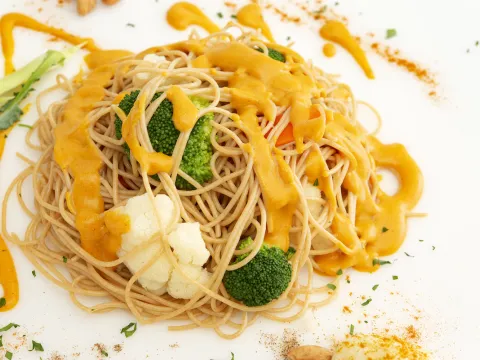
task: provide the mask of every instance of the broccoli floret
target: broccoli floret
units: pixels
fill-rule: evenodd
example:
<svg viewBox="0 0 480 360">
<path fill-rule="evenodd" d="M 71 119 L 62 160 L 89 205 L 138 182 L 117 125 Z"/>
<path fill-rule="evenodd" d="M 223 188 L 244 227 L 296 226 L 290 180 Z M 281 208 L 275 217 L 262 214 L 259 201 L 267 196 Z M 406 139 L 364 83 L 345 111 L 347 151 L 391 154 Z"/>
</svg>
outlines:
<svg viewBox="0 0 480 360">
<path fill-rule="evenodd" d="M 285 63 L 286 59 L 284 55 L 278 51 L 270 48 L 268 48 L 268 56 L 273 59 L 281 62 Z M 263 49 L 259 48 L 256 48 L 256 50 L 263 53 Z"/>
<path fill-rule="evenodd" d="M 208 113 L 199 119 L 192 130 L 184 152 L 182 160 L 179 168 L 198 182 L 202 184 L 210 180 L 213 176 L 210 166 L 210 162 L 213 152 L 210 140 L 210 135 L 212 131 L 212 126 L 210 122 L 213 118 L 213 113 Z M 147 127 L 147 129 L 152 146 L 155 151 L 171 156 L 180 133 L 175 127 L 173 123 L 173 105 L 168 99 L 164 99 L 153 115 Z M 125 96 L 118 106 L 127 114 L 130 112 L 139 94 L 139 91 L 135 91 Z M 193 190 L 196 188 L 183 178 L 177 175 L 176 184 L 177 188 L 183 190 Z M 191 97 L 192 101 L 199 110 L 208 106 L 209 102 L 203 98 Z M 116 137 L 122 139 L 122 122 L 117 116 L 115 121 Z M 156 100 L 163 93 L 156 93 L 151 101 Z M 130 152 L 127 144 L 124 144 L 125 150 L 128 156 Z"/>
<path fill-rule="evenodd" d="M 270 303 L 273 299 L 278 299 L 287 288 L 291 280 L 292 274 L 292 266 L 288 261 L 287 254 L 277 247 L 264 244 L 254 258 L 246 265 L 234 271 L 227 271 L 224 276 L 223 281 L 225 287 L 228 293 L 234 298 L 249 307 L 260 306 Z M 245 249 L 253 242 L 251 238 L 247 238 L 241 242 L 239 249 Z M 247 257 L 248 253 L 238 257 L 234 262 L 237 263 Z"/>
</svg>

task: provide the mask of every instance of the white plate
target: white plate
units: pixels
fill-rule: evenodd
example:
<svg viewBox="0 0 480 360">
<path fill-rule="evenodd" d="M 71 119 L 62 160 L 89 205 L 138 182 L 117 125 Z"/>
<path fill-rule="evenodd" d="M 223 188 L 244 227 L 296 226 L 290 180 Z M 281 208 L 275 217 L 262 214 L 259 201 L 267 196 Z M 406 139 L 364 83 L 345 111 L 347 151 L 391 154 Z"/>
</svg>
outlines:
<svg viewBox="0 0 480 360">
<path fill-rule="evenodd" d="M 434 101 L 427 96 L 428 89 L 410 74 L 400 70 L 372 53 L 367 53 L 378 78 L 374 81 L 367 80 L 352 59 L 341 49 L 333 60 L 321 56 L 322 41 L 317 34 L 319 25 L 310 23 L 300 26 L 282 22 L 271 12 L 264 13 L 279 42 L 285 43 L 288 35 L 296 42 L 294 48 L 307 58 L 311 58 L 327 71 L 342 74 L 341 80 L 351 85 L 357 97 L 373 104 L 384 117 L 384 125 L 379 137 L 384 142 L 403 142 L 425 173 L 425 193 L 416 210 L 429 213 L 428 218 L 410 220 L 407 239 L 399 252 L 391 258 L 396 262 L 374 274 L 350 273 L 351 283 L 343 282 L 337 299 L 330 305 L 307 314 L 305 319 L 286 325 L 260 320 L 235 341 L 220 340 L 213 331 L 199 330 L 178 333 L 168 332 L 164 323 L 139 327 L 134 337 L 125 339 L 119 330 L 133 319 L 124 310 L 102 315 L 87 315 L 71 304 L 68 294 L 39 275 L 35 278 L 31 274 L 33 268 L 16 247 L 10 246 L 15 259 L 20 282 L 21 300 L 15 310 L 0 314 L 0 326 L 15 321 L 45 347 L 45 353 L 29 353 L 24 347 L 14 354 L 14 359 L 51 359 L 56 352 L 66 359 L 96 359 L 99 353 L 91 349 L 95 343 L 104 343 L 111 359 L 229 359 L 233 351 L 237 360 L 252 358 L 271 359 L 278 358 L 279 346 L 264 346 L 268 334 L 275 334 L 282 338 L 284 328 L 296 329 L 300 342 L 326 345 L 343 338 L 353 323 L 357 333 L 387 330 L 398 334 L 410 323 L 421 332 L 421 345 L 434 353 L 433 359 L 473 359 L 479 356 L 474 345 L 479 343 L 478 280 L 474 273 L 480 250 L 479 219 L 480 187 L 480 114 L 478 85 L 480 81 L 480 47 L 475 47 L 475 41 L 480 40 L 480 2 L 473 0 L 451 2 L 434 0 L 365 0 L 351 1 L 341 0 L 336 10 L 349 18 L 351 32 L 363 35 L 372 30 L 382 42 L 387 28 L 397 28 L 398 36 L 387 43 L 403 50 L 409 57 L 420 61 L 438 74 L 440 100 Z M 72 4 L 56 7 L 57 1 L 32 0 L 28 1 L 1 0 L 0 14 L 15 11 L 23 12 L 76 34 L 94 37 L 104 48 L 122 48 L 139 51 L 147 47 L 183 39 L 188 34 L 172 30 L 164 21 L 165 11 L 173 1 L 124 0 L 110 10 L 101 4 L 89 17 L 78 17 Z M 24 146 L 25 128 L 17 128 L 10 134 L 0 168 L 0 192 L 2 196 L 11 180 L 25 166 L 14 155 L 20 151 L 34 157 Z M 15 31 L 16 45 L 15 64 L 22 65 L 48 48 L 62 48 L 64 44 L 46 41 L 47 37 L 23 29 Z M 225 24 L 232 11 L 221 2 L 204 0 L 197 3 L 214 19 Z M 24 230 L 28 219 L 13 204 L 9 209 L 9 227 L 20 232 Z M 82 59 L 78 56 L 61 71 L 70 75 L 75 74 Z M 51 74 L 38 85 L 42 88 L 52 84 L 55 74 Z M 32 123 L 37 116 L 32 110 L 22 121 Z M 365 308 L 361 296 L 372 297 L 373 301 Z M 123 350 L 117 354 L 112 348 L 114 344 L 123 344 Z M 353 309 L 352 315 L 342 313 L 343 305 Z M 222 20 L 215 17 L 219 10 L 225 15 Z M 381 284 L 375 293 L 371 289 L 374 284 Z M 393 275 L 400 276 L 396 282 L 391 279 Z M 407 257 L 405 251 L 416 257 Z M 288 1 L 275 1 L 280 5 Z M 32 193 L 27 189 L 24 196 Z"/>
</svg>

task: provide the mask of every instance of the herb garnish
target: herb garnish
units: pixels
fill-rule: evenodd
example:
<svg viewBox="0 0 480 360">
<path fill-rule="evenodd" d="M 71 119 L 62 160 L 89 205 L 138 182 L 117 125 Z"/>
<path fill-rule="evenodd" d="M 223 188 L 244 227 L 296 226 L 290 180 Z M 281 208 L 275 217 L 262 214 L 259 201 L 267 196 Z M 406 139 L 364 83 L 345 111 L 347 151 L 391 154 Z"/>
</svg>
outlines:
<svg viewBox="0 0 480 360">
<path fill-rule="evenodd" d="M 414 256 L 409 254 L 406 252 L 404 252 L 406 256 L 410 257 L 414 257 Z"/>
<path fill-rule="evenodd" d="M 336 290 L 336 285 L 330 283 L 326 285 L 329 289 L 334 290 Z"/>
<path fill-rule="evenodd" d="M 398 280 L 398 276 L 395 275 L 393 276 L 392 277 L 393 280 Z"/>
<path fill-rule="evenodd" d="M 370 298 L 368 299 L 360 305 L 365 306 L 366 306 L 373 300 Z"/>
<path fill-rule="evenodd" d="M 14 323 L 9 323 L 9 324 L 2 328 L 0 328 L 0 332 L 4 332 L 10 330 L 12 327 L 15 328 L 19 327 L 19 325 Z"/>
<path fill-rule="evenodd" d="M 235 358 L 235 356 L 233 352 L 231 352 L 231 360 L 234 360 Z"/>
<path fill-rule="evenodd" d="M 33 350 L 43 352 L 44 350 L 44 349 L 41 343 L 38 343 L 33 340 L 32 341 L 32 349 L 28 351 L 35 351 Z"/>
<path fill-rule="evenodd" d="M 63 256 L 63 262 L 66 263 L 67 263 L 68 260 L 67 257 Z"/>
<path fill-rule="evenodd" d="M 0 308 L 4 307 L 6 304 L 6 300 L 3 296 L 1 299 L 0 297 Z"/>
<path fill-rule="evenodd" d="M 349 330 L 350 335 L 353 335 L 354 331 L 354 326 L 352 323 L 350 326 L 350 332 Z"/>
<path fill-rule="evenodd" d="M 396 29 L 387 29 L 386 34 L 386 39 L 390 39 L 391 38 L 397 36 L 397 32 Z"/>
<path fill-rule="evenodd" d="M 106 351 L 102 349 L 101 351 L 101 355 L 107 357 L 109 356 L 107 352 Z"/>
<path fill-rule="evenodd" d="M 319 184 L 318 178 L 316 179 L 315 180 L 313 184 L 313 186 L 317 187 Z"/>
<path fill-rule="evenodd" d="M 373 266 L 378 265 L 382 265 L 391 264 L 391 262 L 389 261 L 387 261 L 379 259 L 373 259 L 373 263 L 372 261 Z"/>
<path fill-rule="evenodd" d="M 388 231 L 389 231 L 389 229 L 385 227 L 382 228 L 382 233 L 384 233 Z"/>
<path fill-rule="evenodd" d="M 437 248 L 434 246 L 432 246 L 432 250 L 435 250 Z"/>
<path fill-rule="evenodd" d="M 131 23 L 127 23 L 126 25 L 127 27 L 131 27 L 134 28 L 135 26 L 135 24 Z"/>
<path fill-rule="evenodd" d="M 374 292 L 379 286 L 379 284 L 377 284 L 373 286 L 372 289 Z"/>
<path fill-rule="evenodd" d="M 137 323 L 132 322 L 128 324 L 128 325 L 121 329 L 121 334 L 123 333 L 125 336 L 127 338 L 131 336 L 136 332 L 137 328 Z"/>
<path fill-rule="evenodd" d="M 223 18 L 223 13 L 219 12 L 218 11 L 217 15 L 219 18 Z"/>
<path fill-rule="evenodd" d="M 5 354 L 6 359 L 11 360 L 12 360 L 13 356 L 13 354 L 9 351 L 8 350 Z"/>
<path fill-rule="evenodd" d="M 25 128 L 32 129 L 33 127 L 33 126 L 26 124 L 18 124 L 19 127 L 23 127 Z"/>
<path fill-rule="evenodd" d="M 0 336 L 0 347 L 4 346 L 3 345 L 3 341 L 2 340 L 3 336 Z"/>
<path fill-rule="evenodd" d="M 237 19 L 237 15 L 233 14 L 232 13 L 231 18 Z"/>
<path fill-rule="evenodd" d="M 32 270 L 32 274 L 35 278 L 36 276 L 36 271 L 34 270 Z"/>
<path fill-rule="evenodd" d="M 335 273 L 340 276 L 341 275 L 343 274 L 343 270 L 341 269 L 340 269 Z"/>
</svg>

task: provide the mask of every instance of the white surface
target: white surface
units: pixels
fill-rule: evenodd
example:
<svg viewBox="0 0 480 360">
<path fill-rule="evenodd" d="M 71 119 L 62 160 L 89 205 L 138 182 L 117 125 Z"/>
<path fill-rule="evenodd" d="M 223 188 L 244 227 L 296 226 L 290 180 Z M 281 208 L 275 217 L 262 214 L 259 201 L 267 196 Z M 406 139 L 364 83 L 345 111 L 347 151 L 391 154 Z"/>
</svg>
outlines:
<svg viewBox="0 0 480 360">
<path fill-rule="evenodd" d="M 267 12 L 266 16 L 279 42 L 284 43 L 287 36 L 298 42 L 294 48 L 328 71 L 342 74 L 341 80 L 351 85 L 357 97 L 374 104 L 383 116 L 385 124 L 379 138 L 385 142 L 399 141 L 405 144 L 424 172 L 425 192 L 417 210 L 430 213 L 427 218 L 410 220 L 407 240 L 401 250 L 391 258 L 395 263 L 374 274 L 351 273 L 351 284 L 342 282 L 338 299 L 328 306 L 307 314 L 305 319 L 286 326 L 302 333 L 301 342 L 328 345 L 335 339 L 342 339 L 353 322 L 358 333 L 390 328 L 392 332 L 401 331 L 403 326 L 413 324 L 420 330 L 423 346 L 434 353 L 432 359 L 479 359 L 476 347 L 480 340 L 480 316 L 478 308 L 478 280 L 475 275 L 480 245 L 478 227 L 480 131 L 479 91 L 480 73 L 480 48 L 473 45 L 480 38 L 479 1 L 411 0 L 341 0 L 337 11 L 349 17 L 351 32 L 361 34 L 373 30 L 381 41 L 387 28 L 397 28 L 398 36 L 388 42 L 437 72 L 442 100 L 433 101 L 425 94 L 429 91 L 414 78 L 373 54 L 368 55 L 377 77 L 375 81 L 368 81 L 350 57 L 341 49 L 333 60 L 321 56 L 322 41 L 317 34 L 318 24 L 297 26 L 280 22 L 274 14 Z M 139 327 L 135 335 L 126 340 L 119 330 L 134 319 L 124 311 L 101 315 L 87 315 L 72 305 L 67 294 L 39 275 L 35 278 L 30 274 L 33 268 L 17 248 L 11 246 L 19 274 L 22 300 L 14 311 L 0 314 L 0 327 L 12 321 L 22 325 L 46 350 L 44 354 L 22 351 L 14 354 L 14 359 L 49 359 L 55 351 L 68 359 L 94 359 L 98 356 L 91 349 L 95 343 L 104 343 L 112 359 L 230 359 L 230 350 L 236 354 L 235 359 L 275 359 L 275 352 L 260 344 L 263 333 L 282 335 L 284 325 L 261 320 L 236 341 L 220 340 L 214 332 L 203 330 L 175 333 L 168 332 L 164 323 Z M 87 18 L 76 17 L 73 3 L 57 9 L 57 1 L 29 0 L 0 0 L 0 12 L 21 11 L 77 34 L 94 37 L 102 47 L 123 48 L 138 51 L 150 46 L 182 39 L 187 35 L 170 29 L 164 20 L 165 12 L 172 1 L 123 0 L 111 10 L 101 6 Z M 14 152 L 23 151 L 25 128 L 16 128 L 9 137 L 4 157 L 0 162 L 0 193 L 2 197 L 7 186 L 23 165 Z M 46 37 L 26 30 L 16 30 L 15 64 L 21 65 L 44 51 L 46 47 L 62 47 L 61 43 L 43 42 Z M 198 2 L 213 19 L 219 10 L 226 15 L 219 23 L 226 23 L 230 10 L 219 1 Z M 18 232 L 25 228 L 27 218 L 12 205 L 9 211 L 9 226 Z M 64 70 L 74 75 L 80 62 L 79 57 Z M 362 294 L 374 300 L 365 308 L 361 305 Z M 124 344 L 124 350 L 117 354 L 111 348 L 118 343 Z M 346 315 L 341 310 L 344 305 L 350 306 L 354 313 Z M 23 121 L 31 124 L 36 117 L 33 111 Z M 421 312 L 419 321 L 412 320 L 417 308 Z M 363 312 L 368 314 L 369 324 L 363 323 Z M 52 75 L 40 85 L 52 84 Z M 381 284 L 375 293 L 370 289 L 375 284 Z M 135 23 L 135 28 L 126 27 L 126 23 Z M 392 281 L 392 275 L 398 275 L 400 280 Z M 43 7 L 43 12 L 37 13 L 37 7 Z M 404 251 L 416 257 L 404 256 Z M 177 348 L 168 346 L 177 343 Z"/>
</svg>

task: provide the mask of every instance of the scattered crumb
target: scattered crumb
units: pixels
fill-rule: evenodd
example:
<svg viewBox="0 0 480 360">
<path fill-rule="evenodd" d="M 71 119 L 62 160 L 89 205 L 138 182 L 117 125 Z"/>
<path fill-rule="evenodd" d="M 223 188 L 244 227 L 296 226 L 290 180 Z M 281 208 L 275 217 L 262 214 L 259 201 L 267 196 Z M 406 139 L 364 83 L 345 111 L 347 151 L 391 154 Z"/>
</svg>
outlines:
<svg viewBox="0 0 480 360">
<path fill-rule="evenodd" d="M 117 344 L 113 346 L 113 350 L 116 352 L 121 352 L 123 349 L 123 345 L 121 344 Z"/>
<path fill-rule="evenodd" d="M 58 353 L 59 352 L 55 352 L 50 356 L 51 357 L 47 359 L 50 360 L 65 360 L 65 358 L 63 357 L 64 356 Z"/>
<path fill-rule="evenodd" d="M 261 344 L 275 353 L 275 359 L 280 360 L 284 360 L 289 351 L 294 348 L 300 346 L 301 335 L 297 330 L 291 329 L 284 329 L 283 335 L 281 337 L 275 334 L 261 333 L 260 336 L 259 344 Z"/>
<path fill-rule="evenodd" d="M 352 313 L 352 311 L 348 306 L 344 306 L 343 308 L 343 312 L 346 313 Z"/>
<path fill-rule="evenodd" d="M 174 344 L 170 344 L 169 347 L 172 348 L 179 348 L 179 344 L 177 343 L 172 343 Z"/>
</svg>

